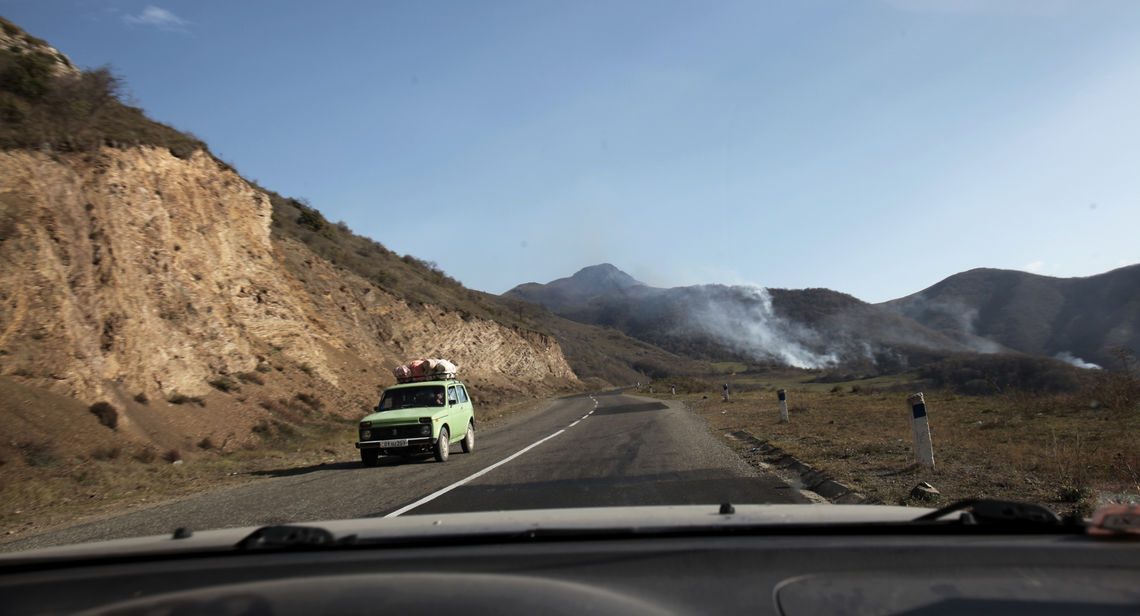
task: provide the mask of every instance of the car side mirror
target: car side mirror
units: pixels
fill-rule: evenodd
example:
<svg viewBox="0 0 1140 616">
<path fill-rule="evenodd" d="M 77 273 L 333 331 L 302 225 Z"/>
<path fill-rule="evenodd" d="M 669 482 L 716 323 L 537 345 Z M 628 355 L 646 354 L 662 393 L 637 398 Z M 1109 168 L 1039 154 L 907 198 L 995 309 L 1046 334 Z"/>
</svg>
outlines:
<svg viewBox="0 0 1140 616">
<path fill-rule="evenodd" d="M 378 405 L 373 408 L 374 413 L 375 412 L 379 412 L 381 410 L 379 405 Z"/>
</svg>

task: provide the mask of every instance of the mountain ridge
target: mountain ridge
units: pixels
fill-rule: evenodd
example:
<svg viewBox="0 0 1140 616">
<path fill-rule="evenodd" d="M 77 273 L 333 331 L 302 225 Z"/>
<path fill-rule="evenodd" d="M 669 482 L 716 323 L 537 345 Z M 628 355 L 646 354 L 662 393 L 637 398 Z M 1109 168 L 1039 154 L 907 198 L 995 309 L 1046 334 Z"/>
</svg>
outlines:
<svg viewBox="0 0 1140 616">
<path fill-rule="evenodd" d="M 1011 270 L 976 268 L 950 276 L 916 293 L 883 303 L 887 307 L 968 344 L 978 339 L 1029 353 L 1056 357 L 1066 355 L 1103 365 L 1114 360 L 1114 348 L 1140 349 L 1140 264 L 1118 268 L 1091 276 L 1060 278 Z"/>
<path fill-rule="evenodd" d="M 610 327 L 674 352 L 709 359 L 719 355 L 734 355 L 743 359 L 771 359 L 802 367 L 817 367 L 857 357 L 881 368 L 904 366 L 911 359 L 926 360 L 939 355 L 966 352 L 1017 352 L 1053 356 L 1085 368 L 1089 357 L 1103 363 L 1112 357 L 1111 347 L 1140 347 L 1140 268 L 1139 264 L 1092 276 L 1065 279 L 991 268 L 977 268 L 948 277 L 908 297 L 872 304 L 830 289 L 769 289 L 745 286 L 695 285 L 665 289 L 643 286 L 612 289 L 579 287 L 574 295 L 562 289 L 573 276 L 544 285 L 533 283 L 506 291 L 505 296 L 534 301 L 576 321 Z M 1076 301 L 1076 297 L 1096 297 L 1098 302 Z M 713 325 L 727 318 L 732 324 Z M 721 308 L 709 310 L 718 301 Z"/>
</svg>

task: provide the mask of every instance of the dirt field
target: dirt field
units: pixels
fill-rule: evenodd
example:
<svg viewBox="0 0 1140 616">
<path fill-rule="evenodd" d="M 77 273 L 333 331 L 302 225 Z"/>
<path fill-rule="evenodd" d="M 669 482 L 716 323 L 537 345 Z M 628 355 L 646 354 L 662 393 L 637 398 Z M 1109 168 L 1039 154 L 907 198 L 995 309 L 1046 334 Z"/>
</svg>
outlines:
<svg viewBox="0 0 1140 616">
<path fill-rule="evenodd" d="M 666 385 L 657 387 L 657 397 L 681 399 L 723 434 L 742 430 L 781 449 L 857 491 L 873 503 L 918 504 L 909 494 L 918 482 L 927 481 L 940 491 L 942 496 L 922 504 L 939 505 L 966 498 L 987 497 L 1037 502 L 1059 513 L 1090 513 L 1098 503 L 1113 500 L 1135 500 L 1140 491 L 1140 413 L 1099 408 L 1075 396 L 1043 395 L 962 396 L 937 392 L 925 393 L 935 458 L 935 471 L 915 465 L 907 393 L 868 393 L 870 388 L 849 384 L 829 384 L 826 392 L 814 383 L 811 388 L 788 390 L 789 422 L 780 422 L 776 390 L 735 392 L 725 404 L 719 391 L 671 396 Z M 745 458 L 753 454 L 745 444 L 737 444 Z"/>
</svg>

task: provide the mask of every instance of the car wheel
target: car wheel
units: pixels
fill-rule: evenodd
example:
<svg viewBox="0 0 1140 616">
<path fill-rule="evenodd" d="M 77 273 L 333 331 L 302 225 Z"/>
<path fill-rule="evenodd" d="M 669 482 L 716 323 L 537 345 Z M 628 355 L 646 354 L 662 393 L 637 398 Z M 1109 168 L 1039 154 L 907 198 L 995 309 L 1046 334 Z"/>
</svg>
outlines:
<svg viewBox="0 0 1140 616">
<path fill-rule="evenodd" d="M 441 428 L 439 436 L 434 447 L 434 453 L 435 459 L 439 462 L 446 462 L 449 455 L 449 433 L 447 427 Z"/>
<path fill-rule="evenodd" d="M 470 453 L 473 451 L 475 442 L 475 428 L 472 420 L 468 426 L 466 435 L 462 442 L 462 449 L 464 453 Z"/>
<path fill-rule="evenodd" d="M 379 452 L 374 449 L 361 449 L 360 452 L 362 464 L 367 467 L 374 467 L 378 465 Z"/>
</svg>

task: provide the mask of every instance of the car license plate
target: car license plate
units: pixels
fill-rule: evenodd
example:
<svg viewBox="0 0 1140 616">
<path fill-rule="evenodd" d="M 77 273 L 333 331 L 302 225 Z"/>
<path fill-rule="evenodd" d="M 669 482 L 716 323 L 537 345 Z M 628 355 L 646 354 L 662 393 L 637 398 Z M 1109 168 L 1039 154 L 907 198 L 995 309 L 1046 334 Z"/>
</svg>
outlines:
<svg viewBox="0 0 1140 616">
<path fill-rule="evenodd" d="M 408 443 L 408 439 L 392 439 L 390 440 L 383 440 L 379 441 L 379 447 L 386 448 L 393 447 L 406 447 Z"/>
</svg>

